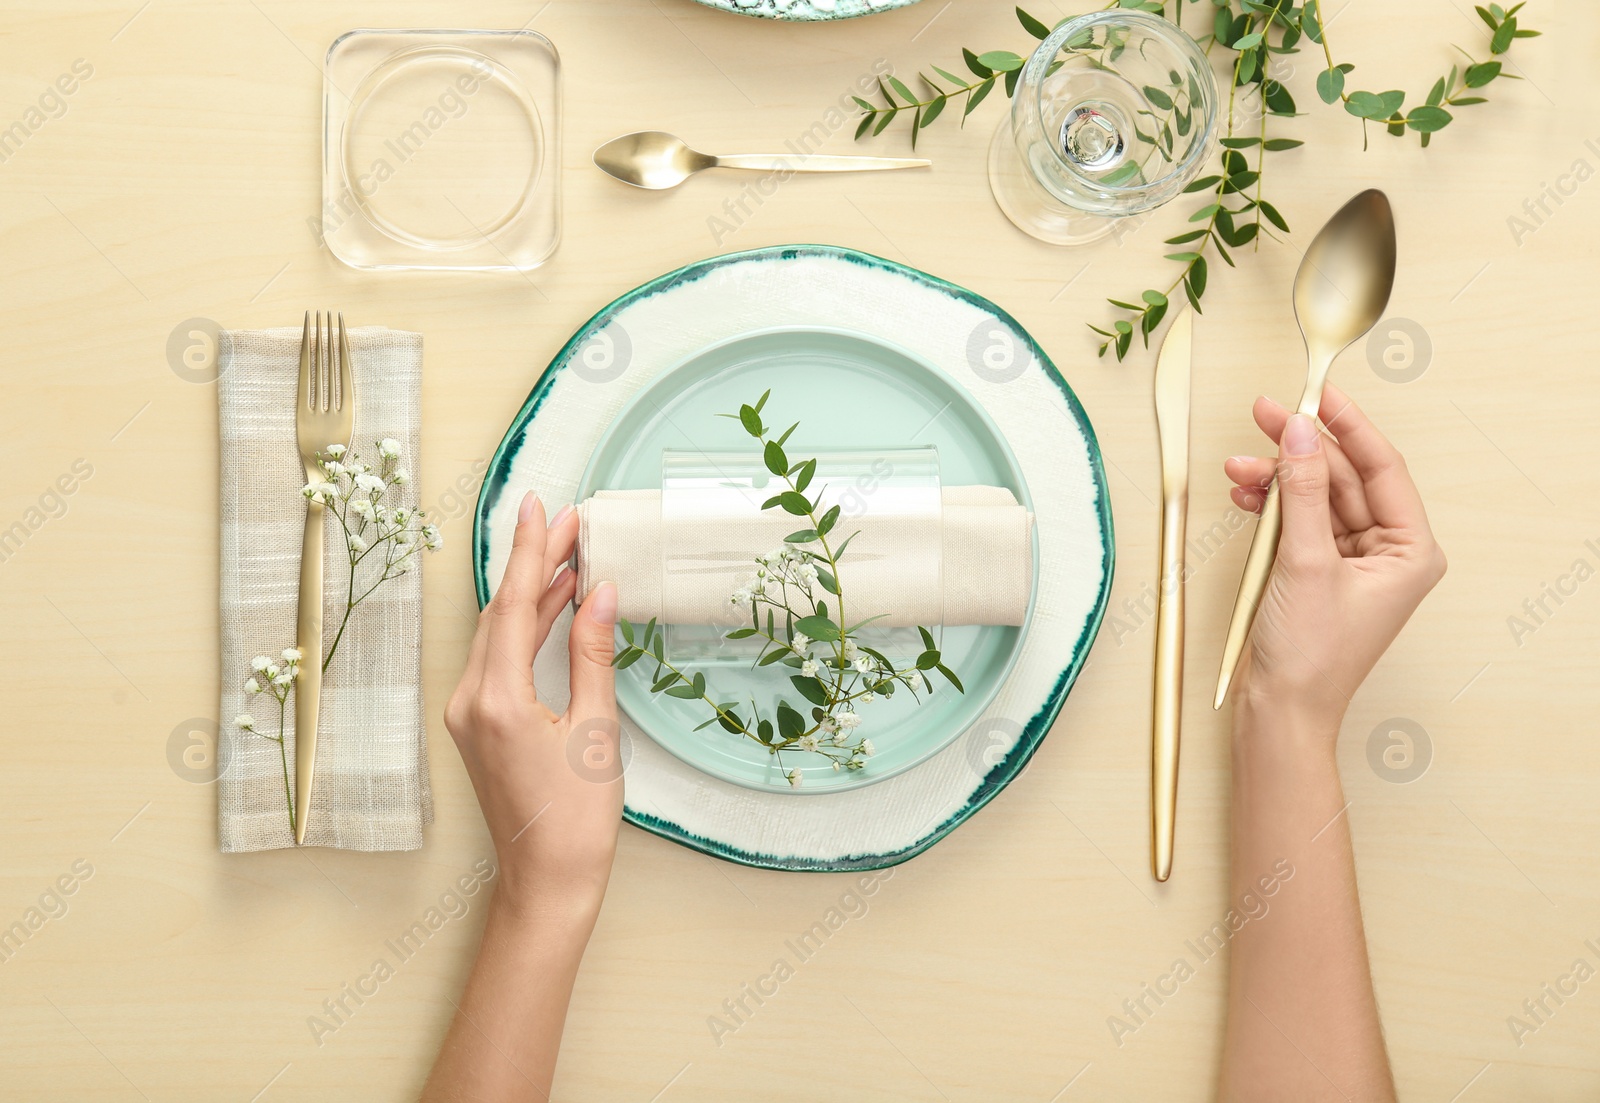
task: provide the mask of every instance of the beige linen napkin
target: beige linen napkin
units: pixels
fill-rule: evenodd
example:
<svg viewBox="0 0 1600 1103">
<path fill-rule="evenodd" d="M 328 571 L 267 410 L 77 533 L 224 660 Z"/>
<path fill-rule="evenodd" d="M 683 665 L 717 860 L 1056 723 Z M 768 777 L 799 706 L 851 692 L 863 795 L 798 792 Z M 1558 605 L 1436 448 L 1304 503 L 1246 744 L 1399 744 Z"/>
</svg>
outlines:
<svg viewBox="0 0 1600 1103">
<path fill-rule="evenodd" d="M 270 740 L 237 729 L 232 720 L 242 712 L 255 716 L 260 730 L 276 732 L 277 704 L 265 694 L 247 698 L 242 688 L 254 655 L 274 655 L 295 642 L 299 566 L 305 509 L 299 490 L 305 480 L 296 445 L 294 409 L 301 329 L 222 332 L 219 342 L 219 416 L 221 447 L 221 728 L 218 759 L 219 843 L 225 853 L 292 847 L 279 746 Z M 418 849 L 433 812 L 427 760 L 420 663 L 422 587 L 420 565 L 407 574 L 387 581 L 357 609 L 323 681 L 316 774 L 306 844 L 370 851 Z M 357 403 L 352 448 L 368 462 L 377 462 L 376 440 L 391 436 L 403 444 L 402 465 L 414 474 L 419 468 L 422 341 L 420 334 L 370 327 L 349 331 Z M 325 537 L 325 649 L 343 614 L 348 569 L 343 537 L 330 513 Z M 293 697 L 286 716 L 286 747 L 292 779 L 294 758 Z"/>
<path fill-rule="evenodd" d="M 919 625 L 1021 625 L 1026 617 L 1032 586 L 1032 516 L 1006 488 L 983 486 L 943 486 L 935 547 L 931 520 L 873 515 L 839 521 L 839 533 L 859 531 L 840 563 L 841 586 L 853 609 L 867 615 L 887 614 L 877 624 L 892 627 Z M 755 557 L 769 552 L 797 527 L 797 519 L 776 511 L 752 511 L 717 523 L 675 528 L 672 554 L 676 567 L 667 571 L 661 490 L 602 491 L 580 504 L 578 596 L 584 597 L 603 580 L 617 584 L 621 616 L 642 623 L 652 618 L 676 624 L 719 624 L 728 619 L 730 595 L 753 575 Z"/>
</svg>

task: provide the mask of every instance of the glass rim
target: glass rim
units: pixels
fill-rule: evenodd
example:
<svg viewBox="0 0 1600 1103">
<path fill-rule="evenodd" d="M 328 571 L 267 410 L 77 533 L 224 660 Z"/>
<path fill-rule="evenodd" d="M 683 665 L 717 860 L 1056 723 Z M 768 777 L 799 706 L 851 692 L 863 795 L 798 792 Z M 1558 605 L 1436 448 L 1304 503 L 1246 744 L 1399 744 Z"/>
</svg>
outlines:
<svg viewBox="0 0 1600 1103">
<path fill-rule="evenodd" d="M 1190 60 L 1211 77 L 1213 92 L 1206 106 L 1205 125 L 1198 138 L 1181 162 L 1176 163 L 1171 171 L 1159 178 L 1140 184 L 1108 184 L 1086 174 L 1063 154 L 1054 142 L 1046 143 L 1055 161 L 1072 176 L 1087 185 L 1114 195 L 1133 196 L 1148 194 L 1191 171 L 1196 164 L 1208 156 L 1216 123 L 1219 96 L 1215 75 L 1205 54 L 1190 35 L 1168 19 L 1137 9 L 1110 8 L 1088 12 L 1063 22 L 1042 41 L 1024 65 L 1023 77 L 1034 82 L 1034 107 L 1039 119 L 1043 119 L 1043 71 L 1060 52 L 1067 39 L 1084 28 L 1107 23 L 1129 23 L 1158 29 L 1162 35 L 1181 36 L 1180 50 L 1190 55 Z"/>
</svg>

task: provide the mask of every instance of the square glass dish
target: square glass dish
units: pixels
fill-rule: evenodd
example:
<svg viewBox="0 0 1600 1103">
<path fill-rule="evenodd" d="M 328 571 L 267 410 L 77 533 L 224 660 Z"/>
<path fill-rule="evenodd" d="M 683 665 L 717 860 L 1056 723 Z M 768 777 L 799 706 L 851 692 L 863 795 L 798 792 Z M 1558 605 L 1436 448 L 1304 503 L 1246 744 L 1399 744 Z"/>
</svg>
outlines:
<svg viewBox="0 0 1600 1103">
<path fill-rule="evenodd" d="M 343 34 L 329 47 L 324 66 L 322 237 L 336 258 L 357 269 L 525 271 L 537 268 L 555 252 L 560 234 L 559 57 L 550 41 L 535 31 L 357 29 Z"/>
</svg>

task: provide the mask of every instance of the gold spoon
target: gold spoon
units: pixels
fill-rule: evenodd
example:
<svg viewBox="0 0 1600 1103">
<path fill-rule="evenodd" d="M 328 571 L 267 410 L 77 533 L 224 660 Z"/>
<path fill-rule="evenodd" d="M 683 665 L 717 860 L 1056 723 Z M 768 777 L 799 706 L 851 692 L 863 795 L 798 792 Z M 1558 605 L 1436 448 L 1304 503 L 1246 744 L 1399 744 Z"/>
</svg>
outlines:
<svg viewBox="0 0 1600 1103">
<path fill-rule="evenodd" d="M 657 131 L 646 131 L 625 135 L 607 142 L 595 151 L 592 159 L 598 167 L 622 182 L 644 189 L 663 190 L 677 186 L 699 171 L 716 167 L 759 171 L 824 172 L 887 170 L 926 167 L 932 164 L 929 160 L 799 154 L 737 154 L 718 157 L 696 151 L 674 135 Z"/>
<path fill-rule="evenodd" d="M 1297 412 L 1316 418 L 1330 367 L 1335 357 L 1379 321 L 1390 297 L 1396 268 L 1396 242 L 1392 208 L 1383 192 L 1369 188 L 1346 203 L 1319 232 L 1306 251 L 1294 281 L 1293 302 L 1308 354 L 1308 374 Z M 1221 709 L 1269 578 L 1281 531 L 1282 515 L 1278 484 L 1272 484 L 1247 556 L 1226 639 L 1213 708 Z"/>
</svg>

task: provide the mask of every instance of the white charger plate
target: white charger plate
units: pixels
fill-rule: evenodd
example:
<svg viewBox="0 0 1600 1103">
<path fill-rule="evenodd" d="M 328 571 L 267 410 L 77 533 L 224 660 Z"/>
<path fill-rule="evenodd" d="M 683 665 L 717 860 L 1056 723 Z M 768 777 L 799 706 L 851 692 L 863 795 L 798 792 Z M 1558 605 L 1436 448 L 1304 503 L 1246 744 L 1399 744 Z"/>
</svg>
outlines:
<svg viewBox="0 0 1600 1103">
<path fill-rule="evenodd" d="M 1110 587 L 1115 547 L 1104 474 L 1092 428 L 1068 386 L 1029 334 L 999 308 L 966 290 L 881 258 L 829 246 L 787 246 L 718 257 L 669 273 L 623 296 L 590 319 L 557 354 L 515 419 L 487 473 L 475 520 L 474 557 L 479 603 L 486 603 L 504 570 L 520 496 L 536 489 L 552 510 L 576 497 L 588 460 L 630 398 L 666 370 L 741 335 L 787 327 L 830 327 L 874 335 L 944 372 L 975 399 L 1008 442 L 1032 495 L 1040 551 L 1034 618 L 1005 683 L 967 733 L 913 769 L 864 788 L 803 797 L 785 790 L 759 791 L 710 776 L 669 753 L 623 717 L 626 812 L 629 822 L 714 856 L 755 866 L 802 870 L 870 869 L 898 863 L 929 847 L 974 813 L 1020 772 L 1051 726 L 1099 628 Z M 565 648 L 545 647 L 535 674 L 552 708 L 564 708 L 568 673 Z"/>
</svg>

